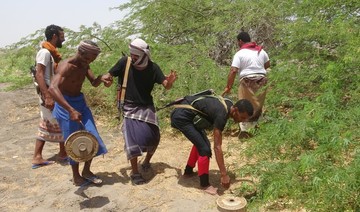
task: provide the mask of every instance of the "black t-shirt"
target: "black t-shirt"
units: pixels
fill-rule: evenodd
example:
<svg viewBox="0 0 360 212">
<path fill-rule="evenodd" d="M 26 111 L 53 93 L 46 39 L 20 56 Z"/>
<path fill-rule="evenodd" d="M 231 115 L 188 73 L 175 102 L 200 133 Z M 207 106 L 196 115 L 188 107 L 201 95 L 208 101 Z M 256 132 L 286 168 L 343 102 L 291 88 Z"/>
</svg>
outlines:
<svg viewBox="0 0 360 212">
<path fill-rule="evenodd" d="M 155 83 L 160 84 L 166 79 L 162 71 L 159 66 L 155 63 L 149 60 L 148 66 L 145 70 L 139 71 L 131 64 L 129 70 L 127 85 L 125 97 L 125 101 L 128 100 L 136 104 L 145 105 L 153 105 L 153 99 L 151 93 L 153 89 Z M 125 70 L 127 59 L 127 57 L 122 57 L 109 71 L 110 74 L 115 77 L 118 77 L 118 84 L 122 85 Z"/>
<path fill-rule="evenodd" d="M 231 106 L 233 105 L 232 101 L 228 99 L 224 98 L 225 102 L 227 106 L 227 113 L 223 104 L 218 98 L 210 97 L 205 97 L 205 98 L 195 101 L 192 105 L 193 107 L 206 114 L 208 115 L 206 116 L 202 116 L 205 118 L 210 122 L 213 124 L 214 128 L 216 128 L 222 131 L 223 131 L 227 122 L 229 115 Z M 198 96 L 188 96 L 184 98 L 190 103 L 194 101 L 196 99 L 200 97 Z"/>
</svg>

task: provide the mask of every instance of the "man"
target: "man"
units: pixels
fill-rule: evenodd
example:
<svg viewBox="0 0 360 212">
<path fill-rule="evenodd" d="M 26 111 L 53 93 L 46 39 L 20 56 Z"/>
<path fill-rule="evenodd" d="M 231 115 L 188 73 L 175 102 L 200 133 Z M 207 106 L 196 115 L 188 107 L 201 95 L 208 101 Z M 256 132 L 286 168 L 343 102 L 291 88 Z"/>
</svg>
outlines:
<svg viewBox="0 0 360 212">
<path fill-rule="evenodd" d="M 122 128 L 125 143 L 124 147 L 127 154 L 127 158 L 130 162 L 132 170 L 131 177 L 132 184 L 137 185 L 146 183 L 145 179 L 143 178 L 138 169 L 138 158 L 143 152 L 147 152 L 145 159 L 142 164 L 142 168 L 146 171 L 150 168 L 150 161 L 158 146 L 160 138 L 159 126 L 151 93 L 155 84 L 162 84 L 165 89 L 170 89 L 176 79 L 176 72 L 172 71 L 168 76 L 164 76 L 163 72 L 157 64 L 151 60 L 149 46 L 144 40 L 137 38 L 129 44 L 131 62 L 128 73 L 124 104 L 122 109 L 124 118 Z M 107 77 L 113 76 L 118 77 L 118 84 L 122 85 L 128 57 L 122 57 L 108 72 Z"/>
<path fill-rule="evenodd" d="M 56 102 L 53 113 L 60 125 L 65 140 L 70 134 L 81 129 L 83 124 L 86 130 L 95 136 L 99 145 L 97 156 L 107 153 L 107 149 L 100 136 L 96 128 L 92 114 L 86 103 L 85 98 L 81 90 L 85 77 L 89 80 L 92 86 L 97 87 L 103 82 L 105 86 L 111 86 L 112 79 L 101 76 L 95 77 L 89 65 L 92 62 L 96 59 L 100 52 L 100 48 L 94 42 L 87 40 L 80 42 L 76 55 L 60 63 L 58 67 L 58 72 L 54 77 L 49 89 L 50 93 Z M 91 182 L 97 184 L 101 184 L 102 180 L 90 171 L 90 168 L 92 160 L 86 161 L 81 176 L 79 172 L 79 163 L 76 162 L 70 159 L 70 164 L 72 168 L 74 186 L 81 186 Z"/>
<path fill-rule="evenodd" d="M 265 100 L 266 92 L 265 86 L 267 82 L 266 69 L 270 67 L 270 61 L 267 53 L 259 46 L 255 42 L 251 42 L 250 35 L 246 32 L 240 32 L 237 37 L 238 43 L 240 49 L 235 55 L 233 59 L 229 75 L 228 76 L 227 85 L 224 91 L 223 95 L 230 92 L 234 82 L 237 73 L 239 77 L 238 99 L 243 99 L 245 98 L 251 101 L 254 107 L 254 115 L 249 120 L 249 122 L 240 122 L 240 129 L 239 138 L 246 138 L 251 137 L 249 130 L 258 124 L 257 122 L 262 113 L 262 108 Z"/>
<path fill-rule="evenodd" d="M 178 107 L 171 113 L 171 126 L 179 130 L 189 139 L 193 146 L 188 159 L 183 176 L 186 178 L 194 175 L 193 169 L 196 163 L 198 164 L 198 175 L 200 179 L 200 186 L 205 192 L 213 195 L 217 194 L 217 189 L 209 184 L 209 171 L 210 161 L 209 159 L 212 155 L 210 142 L 204 130 L 195 126 L 194 121 L 194 117 L 198 114 L 204 117 L 207 121 L 211 123 L 213 127 L 214 149 L 216 159 L 221 175 L 221 183 L 224 188 L 228 188 L 230 185 L 230 180 L 225 166 L 222 148 L 222 132 L 227 122 L 230 117 L 237 123 L 241 121 L 246 121 L 253 113 L 253 108 L 250 102 L 246 99 L 240 100 L 234 105 L 229 99 L 224 99 L 221 97 L 215 97 L 205 96 L 200 98 L 197 96 L 188 96 L 179 104 L 184 105 L 190 105 L 194 108 Z"/>
<path fill-rule="evenodd" d="M 62 47 L 62 43 L 65 41 L 63 28 L 55 25 L 48 25 L 45 30 L 46 41 L 41 43 L 41 47 L 36 56 L 36 73 L 34 82 L 37 88 L 39 97 L 40 120 L 38 134 L 36 141 L 34 155 L 32 161 L 32 168 L 34 169 L 54 163 L 54 161 L 48 161 L 43 159 L 42 155 L 42 151 L 46 141 L 53 142 L 59 142 L 60 150 L 58 154 L 58 159 L 62 162 L 66 161 L 67 155 L 64 146 L 64 140 L 62 136 L 60 128 L 56 120 L 52 115 L 52 111 L 54 106 L 54 101 L 49 92 L 48 93 L 48 88 L 56 67 L 57 63 L 61 60 L 61 56 L 57 49 Z"/>
</svg>

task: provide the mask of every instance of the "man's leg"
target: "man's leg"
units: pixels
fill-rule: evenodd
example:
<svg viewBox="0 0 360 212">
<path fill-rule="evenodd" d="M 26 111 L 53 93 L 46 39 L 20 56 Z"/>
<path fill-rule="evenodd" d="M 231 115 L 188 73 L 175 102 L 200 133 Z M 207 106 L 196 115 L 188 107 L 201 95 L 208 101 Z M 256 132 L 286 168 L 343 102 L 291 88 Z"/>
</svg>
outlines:
<svg viewBox="0 0 360 212">
<path fill-rule="evenodd" d="M 209 158 L 211 155 L 211 149 L 210 142 L 207 137 L 205 133 L 202 131 L 198 131 L 195 127 L 194 125 L 190 124 L 188 125 L 182 126 L 178 129 L 194 144 L 198 153 L 197 161 L 198 165 L 198 175 L 200 179 L 200 185 L 203 190 L 207 193 L 211 194 L 212 195 L 216 195 L 217 193 L 217 188 L 214 187 L 210 185 L 209 180 L 209 162 L 210 164 Z M 190 156 L 191 157 L 190 162 L 194 163 L 194 159 Z"/>
<path fill-rule="evenodd" d="M 85 162 L 84 165 L 82 173 L 82 177 L 91 182 L 95 184 L 101 184 L 102 182 L 102 180 L 92 172 L 91 173 L 90 166 L 91 168 L 92 159 L 90 160 Z"/>
<path fill-rule="evenodd" d="M 194 144 L 193 146 L 188 159 L 187 164 L 185 168 L 183 176 L 186 177 L 190 177 L 194 176 L 193 168 L 195 167 L 196 163 L 198 160 L 199 155 L 197 150 Z"/>
<path fill-rule="evenodd" d="M 91 165 L 92 161 L 92 159 L 90 160 L 85 162 L 84 165 L 82 173 L 83 178 L 84 177 L 90 177 L 94 175 L 90 170 Z"/>
<path fill-rule="evenodd" d="M 67 159 L 67 154 L 65 150 L 65 142 L 59 142 L 59 151 L 58 155 L 60 160 L 63 160 Z"/>
<path fill-rule="evenodd" d="M 138 160 L 137 159 L 139 158 L 135 157 L 131 159 L 130 158 L 130 162 L 132 170 L 132 174 L 139 174 L 138 167 L 138 162 L 137 164 Z"/>
<path fill-rule="evenodd" d="M 198 163 L 198 175 L 200 179 L 200 185 L 205 192 L 212 195 L 216 195 L 217 193 L 218 188 L 211 186 L 209 182 L 209 169 L 210 161 L 208 156 L 199 156 Z"/>
<path fill-rule="evenodd" d="M 86 179 L 82 177 L 79 173 L 79 163 L 75 163 L 71 165 L 73 177 L 73 184 L 76 186 L 80 186 L 84 185 L 87 181 Z"/>
<path fill-rule="evenodd" d="M 134 185 L 138 185 L 145 184 L 146 182 L 145 180 L 139 172 L 138 169 L 138 158 L 136 157 L 132 157 L 134 158 L 130 159 L 131 166 L 132 170 L 131 177 L 130 175 L 131 179 L 131 180 Z"/>
<path fill-rule="evenodd" d="M 41 141 L 43 140 L 36 139 L 34 155 L 32 160 L 32 164 L 42 164 L 46 162 L 47 161 L 43 159 L 42 155 L 42 151 L 45 144 L 45 141 Z"/>
<path fill-rule="evenodd" d="M 150 162 L 151 159 L 154 154 L 154 153 L 147 152 L 146 156 L 141 166 L 142 166 L 143 171 L 147 172 L 150 168 L 151 167 Z"/>
</svg>

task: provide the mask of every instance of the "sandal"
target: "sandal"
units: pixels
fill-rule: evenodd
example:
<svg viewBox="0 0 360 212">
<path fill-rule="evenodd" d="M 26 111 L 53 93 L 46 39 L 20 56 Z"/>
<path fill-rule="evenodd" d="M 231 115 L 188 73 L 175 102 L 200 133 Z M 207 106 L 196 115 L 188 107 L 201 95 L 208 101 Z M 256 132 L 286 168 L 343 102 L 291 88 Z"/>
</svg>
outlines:
<svg viewBox="0 0 360 212">
<path fill-rule="evenodd" d="M 98 176 L 94 175 L 95 176 L 91 176 L 87 177 L 83 176 L 85 179 L 92 183 L 96 185 L 98 185 L 102 184 L 102 181 Z"/>
<path fill-rule="evenodd" d="M 140 173 L 136 173 L 138 174 L 134 174 L 130 176 L 131 180 L 133 185 L 138 185 L 145 184 L 146 182 L 145 180 Z"/>
</svg>

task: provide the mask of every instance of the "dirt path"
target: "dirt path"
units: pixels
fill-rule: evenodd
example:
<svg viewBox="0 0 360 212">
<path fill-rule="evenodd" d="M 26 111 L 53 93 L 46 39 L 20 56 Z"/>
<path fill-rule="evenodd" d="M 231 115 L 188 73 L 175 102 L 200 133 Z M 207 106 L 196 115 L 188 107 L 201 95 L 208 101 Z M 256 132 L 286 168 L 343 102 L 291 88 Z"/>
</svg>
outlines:
<svg viewBox="0 0 360 212">
<path fill-rule="evenodd" d="M 77 211 L 81 210 L 90 211 L 218 211 L 216 207 L 216 200 L 219 196 L 211 196 L 198 189 L 199 179 L 195 177 L 185 181 L 180 177 L 186 161 L 191 144 L 181 135 L 174 136 L 172 132 L 166 133 L 162 137 L 159 147 L 152 160 L 152 170 L 144 176 L 148 179 L 147 185 L 133 186 L 129 180 L 130 166 L 123 151 L 123 145 L 122 138 L 117 129 L 110 129 L 98 124 L 99 131 L 110 152 L 103 157 L 98 157 L 94 159 L 92 170 L 103 179 L 103 186 L 91 186 L 81 189 L 73 186 L 71 181 L 71 170 L 69 165 L 56 164 L 33 170 L 30 165 L 34 149 L 35 135 L 37 129 L 38 117 L 37 100 L 33 86 L 28 86 L 23 89 L 9 92 L 2 91 L 6 84 L 0 84 L 0 176 L 0 211 Z M 210 180 L 213 185 L 219 187 L 219 174 L 215 159 L 211 158 Z M 43 153 L 45 158 L 53 158 L 58 150 L 58 145 L 53 143 L 46 143 Z M 228 151 L 227 163 L 230 167 L 239 166 L 238 154 L 234 153 L 239 150 Z M 228 138 L 227 145 L 238 141 L 234 138 Z"/>
</svg>

